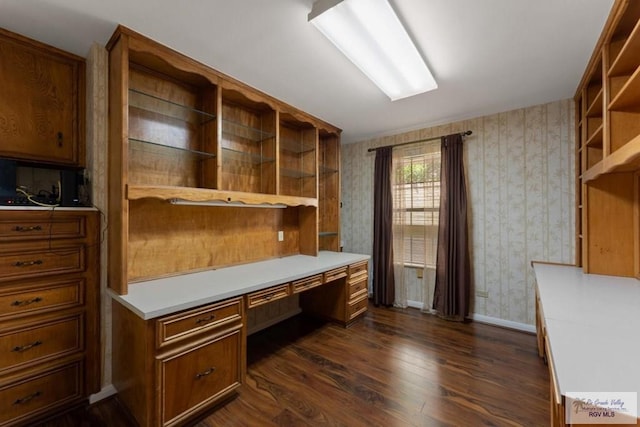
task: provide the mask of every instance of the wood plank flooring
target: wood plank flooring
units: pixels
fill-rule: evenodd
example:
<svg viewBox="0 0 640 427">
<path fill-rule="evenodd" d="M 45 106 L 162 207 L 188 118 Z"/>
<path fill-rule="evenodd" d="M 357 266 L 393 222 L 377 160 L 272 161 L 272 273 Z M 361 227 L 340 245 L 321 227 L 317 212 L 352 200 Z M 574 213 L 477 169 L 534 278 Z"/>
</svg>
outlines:
<svg viewBox="0 0 640 427">
<path fill-rule="evenodd" d="M 348 329 L 300 316 L 295 317 L 249 337 L 246 383 L 235 398 L 208 416 L 191 424 L 196 427 L 233 426 L 343 426 L 349 427 L 442 426 L 546 426 L 549 419 L 549 381 L 547 368 L 537 355 L 535 335 L 474 323 L 463 324 L 447 322 L 413 309 L 391 309 L 371 307 L 367 315 Z M 87 409 L 76 411 L 42 425 L 48 427 L 85 426 L 131 426 L 116 399 L 107 399 Z"/>
</svg>

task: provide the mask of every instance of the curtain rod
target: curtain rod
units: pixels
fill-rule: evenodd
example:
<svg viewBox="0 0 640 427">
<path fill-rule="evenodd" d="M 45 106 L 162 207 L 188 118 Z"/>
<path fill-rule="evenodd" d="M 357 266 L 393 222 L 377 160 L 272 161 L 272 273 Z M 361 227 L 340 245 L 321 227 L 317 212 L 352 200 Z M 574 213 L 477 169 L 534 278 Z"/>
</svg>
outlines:
<svg viewBox="0 0 640 427">
<path fill-rule="evenodd" d="M 437 136 L 439 137 L 435 137 L 424 139 L 412 141 L 385 146 L 373 148 L 368 148 L 368 152 L 376 151 L 378 149 L 390 147 L 395 147 L 402 146 L 415 143 L 430 141 L 440 139 L 444 136 Z M 466 130 L 468 131 L 460 132 L 459 134 L 464 137 L 472 134 L 472 130 Z"/>
</svg>

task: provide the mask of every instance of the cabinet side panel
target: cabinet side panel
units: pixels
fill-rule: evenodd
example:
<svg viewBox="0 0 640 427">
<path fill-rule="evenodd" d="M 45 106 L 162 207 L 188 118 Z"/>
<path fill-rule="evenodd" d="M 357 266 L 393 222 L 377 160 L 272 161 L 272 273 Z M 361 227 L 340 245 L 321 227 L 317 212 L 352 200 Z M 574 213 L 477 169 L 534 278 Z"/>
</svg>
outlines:
<svg viewBox="0 0 640 427">
<path fill-rule="evenodd" d="M 148 348 L 148 340 L 153 338 L 153 333 L 147 333 L 147 324 L 130 311 L 118 303 L 113 301 L 112 307 L 113 355 L 112 359 L 113 383 L 118 393 L 119 398 L 123 401 L 141 427 L 151 426 L 153 394 L 153 375 L 152 364 L 147 360 L 152 349 Z"/>
<path fill-rule="evenodd" d="M 126 192 L 125 183 L 127 182 L 126 151 L 127 147 L 128 111 L 126 92 L 126 86 L 128 78 L 127 40 L 126 36 L 122 36 L 110 51 L 109 62 L 109 84 L 110 88 L 109 103 L 110 118 L 109 123 L 109 164 L 109 193 L 108 197 L 109 207 L 108 286 L 120 294 L 127 294 L 126 261 L 127 257 L 128 213 L 128 204 L 125 198 Z"/>
<path fill-rule="evenodd" d="M 605 174 L 587 184 L 588 233 L 589 235 L 588 262 L 589 273 L 633 277 L 634 273 L 634 220 L 634 173 Z"/>
</svg>

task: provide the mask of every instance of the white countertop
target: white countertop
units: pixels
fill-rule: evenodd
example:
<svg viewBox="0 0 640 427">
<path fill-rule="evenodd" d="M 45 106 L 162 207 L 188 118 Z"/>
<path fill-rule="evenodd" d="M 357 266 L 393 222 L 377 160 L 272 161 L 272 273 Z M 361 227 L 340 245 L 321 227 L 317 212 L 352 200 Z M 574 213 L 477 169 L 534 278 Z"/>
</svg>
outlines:
<svg viewBox="0 0 640 427">
<path fill-rule="evenodd" d="M 572 392 L 640 392 L 640 281 L 633 278 L 586 274 L 578 267 L 538 263 L 534 263 L 537 286 L 541 301 L 552 361 L 555 368 L 559 391 L 563 395 Z"/>
<path fill-rule="evenodd" d="M 321 251 L 317 257 L 304 255 L 298 255 L 217 269 L 128 284 L 128 295 L 119 295 L 109 290 L 111 296 L 143 319 L 151 319 L 179 311 L 241 295 L 321 273 L 326 271 L 369 259 L 368 255 L 339 252 Z"/>
</svg>

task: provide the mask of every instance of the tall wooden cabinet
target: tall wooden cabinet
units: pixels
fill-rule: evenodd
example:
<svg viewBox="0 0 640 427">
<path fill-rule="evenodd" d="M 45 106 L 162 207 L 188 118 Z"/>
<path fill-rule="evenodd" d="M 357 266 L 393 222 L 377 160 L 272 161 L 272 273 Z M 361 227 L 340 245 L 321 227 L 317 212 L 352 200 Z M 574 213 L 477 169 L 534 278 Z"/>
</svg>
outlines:
<svg viewBox="0 0 640 427">
<path fill-rule="evenodd" d="M 577 232 L 576 241 L 577 263 L 587 273 L 634 277 L 640 278 L 640 152 L 640 2 L 632 0 L 616 0 L 603 32 L 575 96 L 576 108 L 576 216 Z"/>
<path fill-rule="evenodd" d="M 0 84 L 3 100 L 0 104 L 0 157 L 72 166 L 82 166 L 84 162 L 84 147 L 85 63 L 84 59 L 2 29 L 0 29 Z"/>
<path fill-rule="evenodd" d="M 108 42 L 110 104 L 109 171 L 109 286 L 115 294 L 126 295 L 141 281 L 301 254 L 317 256 L 319 249 L 339 250 L 339 129 L 237 81 L 137 33 L 121 26 Z M 241 384 L 245 372 L 246 308 L 275 300 L 279 295 L 290 295 L 288 283 L 281 288 L 243 298 L 233 298 L 156 318 L 144 318 L 116 298 L 113 308 L 113 381 L 119 395 L 141 426 L 171 426 L 181 424 L 224 399 Z M 342 311 L 346 310 L 350 290 L 343 287 Z"/>
<path fill-rule="evenodd" d="M 33 425 L 34 421 L 84 401 L 91 394 L 99 391 L 101 375 L 100 350 L 98 265 L 99 261 L 99 217 L 97 211 L 0 210 L 0 409 L 0 426 L 15 425 Z"/>
</svg>

